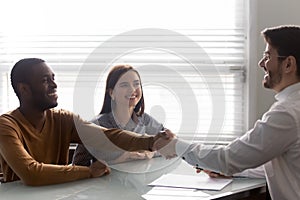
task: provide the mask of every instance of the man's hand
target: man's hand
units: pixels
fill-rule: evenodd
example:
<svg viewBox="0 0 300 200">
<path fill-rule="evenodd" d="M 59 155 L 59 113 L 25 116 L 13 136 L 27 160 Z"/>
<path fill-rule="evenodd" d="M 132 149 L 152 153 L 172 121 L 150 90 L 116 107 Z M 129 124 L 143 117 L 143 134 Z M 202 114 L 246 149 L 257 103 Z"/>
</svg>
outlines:
<svg viewBox="0 0 300 200">
<path fill-rule="evenodd" d="M 159 133 L 155 135 L 154 139 L 155 143 L 157 140 L 162 138 L 168 140 L 174 138 L 176 138 L 175 134 L 170 131 L 169 129 L 165 129 L 164 131 L 160 131 Z"/>
<path fill-rule="evenodd" d="M 196 172 L 199 173 L 202 171 L 206 173 L 209 177 L 214 178 L 232 178 L 231 176 L 227 176 L 217 172 L 215 172 L 208 170 L 204 170 L 197 168 L 196 167 Z"/>
<path fill-rule="evenodd" d="M 91 177 L 95 178 L 96 177 L 101 177 L 101 176 L 110 174 L 111 171 L 109 167 L 104 163 L 100 161 L 95 161 L 97 162 L 92 163 L 90 167 L 90 169 Z"/>
<path fill-rule="evenodd" d="M 163 132 L 161 132 L 154 137 L 155 141 L 153 145 L 153 150 L 156 150 L 167 159 L 170 159 L 177 156 L 176 151 L 176 142 L 177 142 L 175 134 L 170 131 L 170 130 L 167 129 Z"/>
<path fill-rule="evenodd" d="M 154 139 L 154 143 L 152 149 L 153 150 L 159 150 L 163 147 L 167 145 L 173 138 L 176 138 L 175 134 L 170 131 L 169 129 L 164 129 L 166 130 L 162 131 L 155 135 Z"/>
</svg>

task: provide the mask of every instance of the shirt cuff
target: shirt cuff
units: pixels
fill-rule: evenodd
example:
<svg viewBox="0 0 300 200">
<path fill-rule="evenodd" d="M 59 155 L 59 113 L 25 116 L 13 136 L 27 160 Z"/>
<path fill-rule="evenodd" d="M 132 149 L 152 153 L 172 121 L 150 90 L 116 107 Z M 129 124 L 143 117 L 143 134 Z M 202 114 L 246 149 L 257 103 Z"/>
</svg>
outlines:
<svg viewBox="0 0 300 200">
<path fill-rule="evenodd" d="M 184 157 L 183 157 L 185 153 L 191 144 L 191 143 L 188 142 L 183 140 L 176 139 L 177 141 L 176 140 L 176 145 L 175 147 L 177 156 L 179 156 L 183 158 L 184 160 Z"/>
</svg>

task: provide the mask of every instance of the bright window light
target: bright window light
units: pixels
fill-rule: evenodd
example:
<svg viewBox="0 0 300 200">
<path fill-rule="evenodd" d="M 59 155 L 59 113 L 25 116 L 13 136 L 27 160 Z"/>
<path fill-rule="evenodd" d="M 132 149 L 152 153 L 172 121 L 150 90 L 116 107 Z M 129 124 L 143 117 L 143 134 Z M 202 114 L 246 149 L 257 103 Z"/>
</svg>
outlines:
<svg viewBox="0 0 300 200">
<path fill-rule="evenodd" d="M 84 1 L 58 0 L 44 1 L 32 0 L 24 1 L 10 0 L 1 3 L 0 12 L 0 89 L 0 113 L 15 109 L 18 105 L 18 101 L 10 85 L 9 72 L 14 63 L 20 59 L 27 57 L 39 57 L 46 60 L 55 72 L 58 85 L 59 107 L 77 112 L 84 118 L 88 120 L 99 113 L 102 105 L 105 81 L 109 68 L 115 64 L 126 63 L 136 67 L 141 74 L 146 104 L 146 112 L 152 115 L 167 127 L 189 139 L 225 143 L 242 134 L 245 130 L 244 116 L 245 108 L 244 98 L 246 57 L 245 9 L 244 0 L 194 0 L 184 1 L 180 0 L 149 1 L 131 0 L 127 1 L 115 0 L 106 1 L 90 0 Z M 83 88 L 82 95 L 89 103 L 78 106 L 78 98 L 76 94 L 78 85 Z M 134 46 L 140 42 L 145 45 L 139 48 Z M 154 45 L 165 44 L 162 49 Z M 115 54 L 117 56 L 110 60 L 106 60 Z M 81 74 L 84 79 L 77 79 Z M 126 48 L 131 50 L 122 52 Z"/>
</svg>

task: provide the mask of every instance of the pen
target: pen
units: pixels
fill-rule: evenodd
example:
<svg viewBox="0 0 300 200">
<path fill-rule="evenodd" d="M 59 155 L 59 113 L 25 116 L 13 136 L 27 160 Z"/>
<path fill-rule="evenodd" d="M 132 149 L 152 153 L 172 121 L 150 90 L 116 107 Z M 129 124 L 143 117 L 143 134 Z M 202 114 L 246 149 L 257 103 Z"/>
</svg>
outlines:
<svg viewBox="0 0 300 200">
<path fill-rule="evenodd" d="M 204 169 L 199 167 L 198 164 L 196 164 L 195 169 L 199 170 L 204 171 Z M 217 175 L 221 176 L 223 175 L 218 172 L 212 171 L 209 172 Z"/>
</svg>

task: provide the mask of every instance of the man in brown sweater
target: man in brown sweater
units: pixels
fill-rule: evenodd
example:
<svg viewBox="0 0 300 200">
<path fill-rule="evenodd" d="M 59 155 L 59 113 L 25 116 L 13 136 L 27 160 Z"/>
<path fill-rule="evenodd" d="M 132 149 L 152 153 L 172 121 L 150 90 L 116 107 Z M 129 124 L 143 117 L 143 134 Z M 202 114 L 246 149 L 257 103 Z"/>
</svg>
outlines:
<svg viewBox="0 0 300 200">
<path fill-rule="evenodd" d="M 3 174 L 4 182 L 8 182 L 20 180 L 25 184 L 34 186 L 61 183 L 82 179 L 102 176 L 109 173 L 110 169 L 103 163 L 99 161 L 93 163 L 90 167 L 80 166 L 68 166 L 68 151 L 70 143 L 81 143 L 105 151 L 118 150 L 122 151 L 151 150 L 154 142 L 159 137 L 163 137 L 162 133 L 154 137 L 146 136 L 142 136 L 122 130 L 116 129 L 107 129 L 103 127 L 97 126 L 83 120 L 77 115 L 65 110 L 57 110 L 53 109 L 57 104 L 56 84 L 54 80 L 54 74 L 49 66 L 42 59 L 32 58 L 27 58 L 19 61 L 15 64 L 11 72 L 11 82 L 14 90 L 20 102 L 20 107 L 16 109 L 0 116 L 0 162 Z"/>
</svg>

